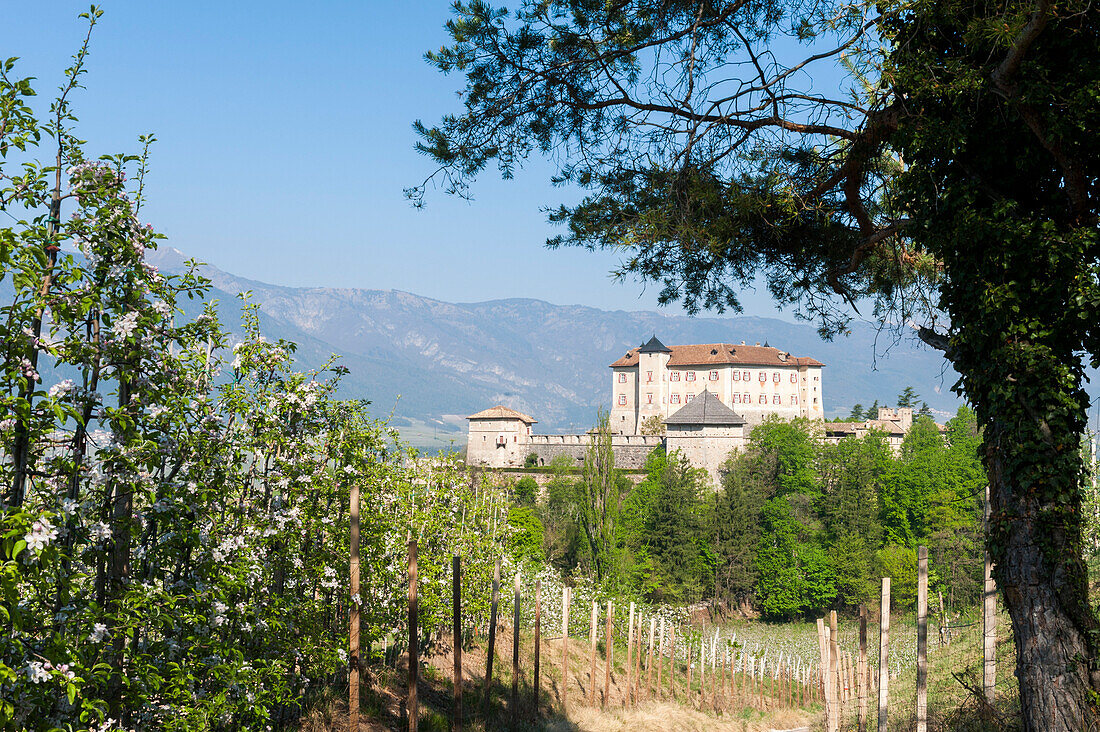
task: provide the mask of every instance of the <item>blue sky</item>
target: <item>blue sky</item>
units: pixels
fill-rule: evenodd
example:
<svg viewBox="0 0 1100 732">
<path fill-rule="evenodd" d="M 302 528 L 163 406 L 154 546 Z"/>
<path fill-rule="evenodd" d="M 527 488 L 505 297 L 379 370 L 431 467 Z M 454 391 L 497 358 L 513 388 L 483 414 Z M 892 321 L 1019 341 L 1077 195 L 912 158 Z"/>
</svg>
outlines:
<svg viewBox="0 0 1100 732">
<path fill-rule="evenodd" d="M 80 132 L 93 154 L 136 150 L 136 136 L 147 131 L 157 135 L 145 217 L 179 250 L 241 276 L 284 285 L 399 289 L 455 302 L 521 296 L 614 309 L 655 309 L 656 287 L 610 281 L 615 256 L 574 250 L 546 251 L 542 244 L 554 231 L 539 208 L 577 195 L 549 186 L 550 166 L 535 159 L 510 182 L 488 172 L 476 186 L 472 203 L 430 192 L 426 210 L 414 211 L 401 192 L 430 174 L 432 164 L 414 151 L 413 119 L 433 120 L 456 109 L 460 77 L 444 77 L 423 62 L 423 53 L 444 43 L 449 3 L 438 0 L 403 2 L 103 2 L 105 13 L 94 34 L 84 89 L 75 100 Z M 0 57 L 21 56 L 20 73 L 38 77 L 39 107 L 44 109 L 85 29 L 77 15 L 88 8 L 87 1 L 22 2 L 3 0 Z M 746 313 L 773 316 L 779 314 L 764 291 L 746 296 Z"/>
</svg>

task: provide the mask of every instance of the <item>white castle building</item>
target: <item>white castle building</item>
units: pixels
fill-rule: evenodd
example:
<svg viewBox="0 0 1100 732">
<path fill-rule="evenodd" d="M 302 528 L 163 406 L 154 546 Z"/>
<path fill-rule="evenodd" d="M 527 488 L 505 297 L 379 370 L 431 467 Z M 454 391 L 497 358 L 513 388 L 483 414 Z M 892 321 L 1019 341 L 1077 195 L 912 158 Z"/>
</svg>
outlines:
<svg viewBox="0 0 1100 732">
<path fill-rule="evenodd" d="M 611 427 L 614 432 L 626 435 L 641 434 L 644 422 L 654 416 L 666 421 L 705 390 L 716 396 L 721 403 L 743 417 L 749 425 L 759 424 L 770 414 L 786 419 L 801 417 L 824 420 L 821 373 L 824 364 L 810 357 L 799 357 L 769 346 L 724 343 L 666 346 L 654 336 L 650 341 L 628 352 L 612 364 L 612 394 Z"/>
<path fill-rule="evenodd" d="M 651 450 L 662 445 L 670 452 L 680 450 L 694 466 L 706 469 L 715 483 L 718 479 L 718 470 L 731 451 L 744 446 L 752 426 L 773 414 L 785 419 L 800 417 L 823 420 L 821 372 L 823 364 L 809 357 L 796 357 L 767 345 L 702 344 L 666 347 L 655 336 L 647 343 L 630 351 L 613 363 L 611 426 L 616 463 L 621 468 L 640 468 Z M 486 467 L 521 467 L 532 454 L 539 465 L 545 465 L 561 454 L 580 464 L 590 440 L 588 435 L 532 435 L 535 418 L 501 405 L 470 415 L 466 463 Z M 642 434 L 642 425 L 652 417 L 661 417 L 664 434 Z"/>
</svg>

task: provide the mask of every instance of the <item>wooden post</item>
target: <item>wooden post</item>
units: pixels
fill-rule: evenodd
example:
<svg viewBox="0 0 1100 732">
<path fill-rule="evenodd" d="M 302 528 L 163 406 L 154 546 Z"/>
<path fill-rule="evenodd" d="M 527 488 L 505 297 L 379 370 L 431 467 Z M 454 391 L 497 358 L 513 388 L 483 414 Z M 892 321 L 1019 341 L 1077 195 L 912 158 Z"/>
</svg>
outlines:
<svg viewBox="0 0 1100 732">
<path fill-rule="evenodd" d="M 643 626 L 641 613 L 639 612 L 637 618 L 637 626 L 635 634 L 635 650 L 633 676 L 633 696 L 636 705 L 640 699 L 640 691 L 642 662 Z"/>
<path fill-rule="evenodd" d="M 698 640 L 698 708 L 703 709 L 703 701 L 706 691 L 706 639 L 701 632 Z"/>
<path fill-rule="evenodd" d="M 488 639 L 486 669 L 482 708 L 482 716 L 487 719 L 489 711 L 494 658 L 499 598 L 499 591 L 501 562 L 498 558 L 495 564 L 491 601 L 489 634 Z"/>
<path fill-rule="evenodd" d="M 613 660 L 613 603 L 608 599 L 606 607 L 605 646 L 605 679 L 603 697 L 603 706 L 606 707 L 609 702 L 611 671 Z"/>
<path fill-rule="evenodd" d="M 571 588 L 565 587 L 563 591 L 562 634 L 562 679 L 561 698 L 563 709 L 566 708 L 567 702 L 568 678 L 568 651 L 569 629 L 569 616 Z"/>
<path fill-rule="evenodd" d="M 691 653 L 691 642 L 689 639 L 686 645 L 687 682 L 685 699 L 688 704 L 691 704 L 692 698 L 692 679 L 693 663 Z"/>
<path fill-rule="evenodd" d="M 408 578 L 409 582 L 408 597 L 408 652 L 407 697 L 406 706 L 408 717 L 408 732 L 417 732 L 418 726 L 418 700 L 417 695 L 418 673 L 418 608 L 417 585 L 417 542 L 414 538 L 408 541 Z"/>
<path fill-rule="evenodd" d="M 665 633 L 665 617 L 662 616 L 660 622 L 658 641 L 657 679 L 656 685 L 658 698 L 663 697 L 662 676 L 662 670 L 664 663 L 664 653 L 665 649 L 664 645 Z"/>
<path fill-rule="evenodd" d="M 828 693 L 828 677 L 827 670 L 829 666 L 829 656 L 828 629 L 823 618 L 818 618 L 817 626 L 819 646 L 820 670 L 820 685 L 823 697 L 824 706 L 825 726 L 826 732 L 831 732 L 832 726 L 832 709 L 830 703 L 830 697 Z"/>
<path fill-rule="evenodd" d="M 918 546 L 918 582 L 917 605 L 917 669 L 916 692 L 916 732 L 927 732 L 927 631 L 928 597 L 928 549 L 924 546 Z"/>
<path fill-rule="evenodd" d="M 653 670 L 652 666 L 656 627 L 656 617 L 651 617 L 649 635 L 649 644 L 646 664 L 647 674 L 647 694 L 652 695 L 653 689 Z"/>
<path fill-rule="evenodd" d="M 839 658 L 837 614 L 835 610 L 829 612 L 829 635 L 830 643 L 829 666 L 831 697 L 830 703 L 833 709 L 832 722 L 829 732 L 839 732 L 841 711 L 839 702 L 841 695 L 842 683 L 838 676 L 838 664 Z"/>
<path fill-rule="evenodd" d="M 676 699 L 676 626 L 669 622 L 669 686 L 672 687 L 672 698 Z"/>
<path fill-rule="evenodd" d="M 350 604 L 349 639 L 349 728 L 355 732 L 359 731 L 360 671 L 360 550 L 359 546 L 360 536 L 359 508 L 360 492 L 358 481 L 353 480 L 350 487 L 350 534 L 349 538 L 350 566 L 349 588 L 351 600 Z"/>
<path fill-rule="evenodd" d="M 986 701 L 992 706 L 995 696 L 996 666 L 996 587 L 992 575 L 993 564 L 990 554 L 986 550 L 984 566 L 983 611 L 983 689 Z M 990 510 L 989 503 L 989 485 L 985 489 L 985 507 L 984 520 L 987 536 Z"/>
<path fill-rule="evenodd" d="M 597 626 L 598 620 L 598 603 L 592 600 L 591 610 L 590 633 L 590 670 L 588 694 L 588 703 L 595 706 L 597 684 L 596 679 Z"/>
<path fill-rule="evenodd" d="M 631 698 L 631 682 L 632 670 L 633 648 L 635 628 L 634 627 L 635 603 L 631 601 L 629 612 L 628 627 L 627 650 L 626 675 L 626 688 L 624 696 L 624 706 L 630 702 Z"/>
<path fill-rule="evenodd" d="M 534 640 L 534 677 L 533 681 L 534 701 L 534 715 L 537 719 L 540 699 L 540 662 L 541 628 L 541 599 L 540 595 L 541 587 L 541 583 L 537 580 L 535 586 L 535 617 Z"/>
<path fill-rule="evenodd" d="M 515 576 L 514 585 L 513 639 L 512 692 L 510 710 L 513 728 L 518 725 L 519 714 L 518 710 L 519 704 L 519 664 L 521 605 L 520 600 L 520 575 L 518 571 Z"/>
<path fill-rule="evenodd" d="M 860 606 L 859 657 L 857 670 L 858 678 L 857 682 L 858 694 L 858 732 L 866 732 L 867 702 L 867 678 L 868 674 L 867 661 L 867 609 L 865 605 Z"/>
<path fill-rule="evenodd" d="M 946 613 L 942 592 L 938 592 L 939 609 L 941 633 L 941 642 L 945 645 L 950 646 L 950 628 L 947 622 Z"/>
<path fill-rule="evenodd" d="M 885 576 L 881 581 L 880 636 L 879 669 L 879 679 L 878 690 L 879 694 L 878 711 L 878 732 L 887 732 L 888 716 L 888 688 L 889 682 L 888 675 L 890 615 L 890 592 L 891 578 Z"/>
<path fill-rule="evenodd" d="M 462 687 L 463 683 L 462 672 L 462 641 L 461 618 L 461 559 L 460 555 L 454 555 L 452 562 L 452 604 L 453 626 L 453 710 L 452 729 L 458 732 L 462 729 Z"/>
</svg>

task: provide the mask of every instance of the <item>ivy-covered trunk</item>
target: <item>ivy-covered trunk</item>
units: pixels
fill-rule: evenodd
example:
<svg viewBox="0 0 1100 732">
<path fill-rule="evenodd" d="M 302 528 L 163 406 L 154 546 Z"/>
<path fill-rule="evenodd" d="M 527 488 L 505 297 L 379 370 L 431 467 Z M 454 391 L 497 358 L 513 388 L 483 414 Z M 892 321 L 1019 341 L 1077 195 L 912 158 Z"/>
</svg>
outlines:
<svg viewBox="0 0 1100 732">
<path fill-rule="evenodd" d="M 1073 344 L 1081 342 L 1083 322 L 1071 315 L 1073 292 L 1055 284 L 1081 265 L 1082 258 L 1068 239 L 1010 243 L 1007 222 L 972 217 L 970 223 L 984 225 L 985 233 L 962 238 L 946 264 L 957 269 L 943 295 L 955 321 L 949 355 L 962 377 L 984 431 L 984 461 L 990 483 L 990 515 L 988 545 L 994 561 L 994 576 L 1012 622 L 1023 720 L 1027 730 L 1079 730 L 1100 728 L 1095 692 L 1100 690 L 1098 667 L 1100 623 L 1089 605 L 1086 564 L 1083 559 L 1083 517 L 1081 511 L 1085 471 L 1082 443 L 1087 418 L 1088 396 L 1082 388 L 1084 368 Z"/>
</svg>

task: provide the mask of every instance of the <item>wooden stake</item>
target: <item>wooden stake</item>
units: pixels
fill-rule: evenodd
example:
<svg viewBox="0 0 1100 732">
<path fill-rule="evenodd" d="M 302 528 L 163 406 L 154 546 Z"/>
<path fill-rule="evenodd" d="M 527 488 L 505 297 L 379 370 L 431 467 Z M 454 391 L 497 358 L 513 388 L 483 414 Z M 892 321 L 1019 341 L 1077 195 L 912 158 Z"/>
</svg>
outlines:
<svg viewBox="0 0 1100 732">
<path fill-rule="evenodd" d="M 996 588 L 992 573 L 993 566 L 990 554 L 986 550 L 984 568 L 983 609 L 983 690 L 987 703 L 993 705 L 995 694 L 996 668 Z M 984 520 L 987 536 L 990 510 L 989 497 L 989 485 L 985 489 L 985 509 Z"/>
<path fill-rule="evenodd" d="M 569 616 L 571 588 L 565 587 L 563 591 L 562 634 L 562 679 L 561 698 L 563 709 L 567 707 L 568 677 L 568 651 L 569 629 Z"/>
<path fill-rule="evenodd" d="M 891 578 L 885 576 L 882 580 L 880 618 L 879 689 L 878 732 L 887 732 L 888 718 L 888 690 L 889 680 L 888 676 L 890 615 L 890 592 Z"/>
<path fill-rule="evenodd" d="M 669 675 L 671 691 L 671 695 L 675 700 L 677 697 L 676 674 L 677 667 L 676 656 L 676 637 L 675 626 L 670 624 L 669 633 L 670 631 L 670 666 Z"/>
<path fill-rule="evenodd" d="M 927 649 L 928 579 L 928 549 L 921 545 L 918 550 L 917 630 L 916 732 L 927 732 Z"/>
<path fill-rule="evenodd" d="M 831 719 L 833 723 L 828 732 L 838 732 L 840 725 L 840 693 L 842 686 L 842 682 L 838 675 L 838 663 L 839 659 L 837 614 L 835 610 L 829 612 L 829 635 L 830 643 L 829 668 L 831 697 L 830 701 L 833 711 Z"/>
<path fill-rule="evenodd" d="M 596 662 L 597 640 L 598 604 L 596 601 L 592 601 L 591 610 L 590 633 L 590 670 L 588 694 L 588 703 L 594 706 L 596 698 Z"/>
<path fill-rule="evenodd" d="M 699 673 L 700 686 L 699 697 L 699 708 L 702 709 L 704 705 L 705 695 L 705 677 L 706 679 L 705 668 L 706 664 L 705 659 L 705 654 L 706 640 L 702 636 L 700 640 Z"/>
<path fill-rule="evenodd" d="M 461 617 L 461 559 L 460 555 L 454 555 L 452 562 L 452 604 L 453 626 L 453 702 L 452 729 L 456 732 L 461 731 L 463 714 L 462 705 L 462 640 Z"/>
<path fill-rule="evenodd" d="M 359 515 L 360 491 L 358 482 L 353 480 L 350 489 L 350 534 L 349 538 L 350 564 L 349 590 L 351 598 L 349 628 L 349 728 L 355 732 L 359 731 L 360 671 L 360 553 L 360 528 Z"/>
<path fill-rule="evenodd" d="M 941 642 L 949 647 L 951 638 L 950 635 L 950 628 L 947 622 L 945 607 L 942 592 L 938 592 L 939 609 L 941 632 Z"/>
<path fill-rule="evenodd" d="M 633 697 L 636 704 L 640 701 L 640 692 L 642 661 L 643 625 L 640 611 L 637 618 L 637 627 L 635 633 L 635 650 L 633 676 Z"/>
<path fill-rule="evenodd" d="M 686 701 L 690 704 L 692 699 L 692 677 L 693 663 L 691 655 L 691 643 L 689 639 L 686 646 L 687 679 L 687 684 L 685 696 Z"/>
<path fill-rule="evenodd" d="M 657 680 L 657 697 L 663 697 L 662 676 L 662 669 L 664 665 L 664 654 L 665 648 L 664 644 L 665 634 L 665 617 L 661 616 L 658 640 Z"/>
<path fill-rule="evenodd" d="M 648 653 L 646 662 L 647 680 L 647 694 L 653 695 L 653 670 L 652 666 L 656 627 L 656 618 L 651 616 L 650 624 Z"/>
<path fill-rule="evenodd" d="M 627 647 L 626 680 L 626 691 L 624 695 L 624 706 L 628 704 L 632 700 L 631 693 L 632 662 L 633 656 L 633 648 L 635 628 L 634 627 L 635 603 L 631 601 L 629 612 Z"/>
<path fill-rule="evenodd" d="M 609 599 L 606 606 L 605 649 L 605 679 L 603 697 L 603 706 L 606 707 L 609 702 L 611 671 L 613 660 L 613 604 Z"/>
<path fill-rule="evenodd" d="M 857 682 L 858 696 L 858 732 L 866 732 L 866 721 L 868 708 L 867 701 L 867 678 L 868 674 L 867 659 L 867 609 L 865 605 L 861 605 L 860 610 L 859 651 L 859 657 L 857 670 L 858 678 Z"/>
<path fill-rule="evenodd" d="M 534 641 L 534 677 L 533 681 L 534 701 L 534 717 L 538 717 L 538 713 L 540 698 L 540 662 L 541 628 L 541 600 L 540 596 L 541 584 L 537 579 L 535 586 L 535 618 Z"/>
<path fill-rule="evenodd" d="M 513 641 L 512 692 L 510 710 L 513 728 L 518 725 L 519 711 L 519 664 L 521 605 L 520 598 L 520 575 L 518 571 L 515 576 L 514 585 Z"/>
<path fill-rule="evenodd" d="M 487 719 L 489 711 L 496 636 L 501 562 L 499 558 L 495 563 L 491 602 L 489 631 L 487 651 L 486 672 L 484 687 L 482 709 L 482 716 Z"/>
<path fill-rule="evenodd" d="M 409 637 L 408 644 L 407 699 L 406 704 L 409 732 L 417 732 L 418 726 L 418 701 L 417 694 L 418 672 L 418 607 L 417 584 L 417 542 L 414 538 L 408 541 L 408 577 L 409 581 L 408 598 L 408 631 Z"/>
<path fill-rule="evenodd" d="M 828 693 L 828 677 L 827 670 L 829 666 L 829 656 L 828 629 L 823 618 L 818 618 L 817 626 L 819 646 L 820 670 L 820 687 L 824 703 L 825 728 L 826 732 L 831 732 L 832 726 L 832 710 L 830 704 L 830 697 Z"/>
</svg>

